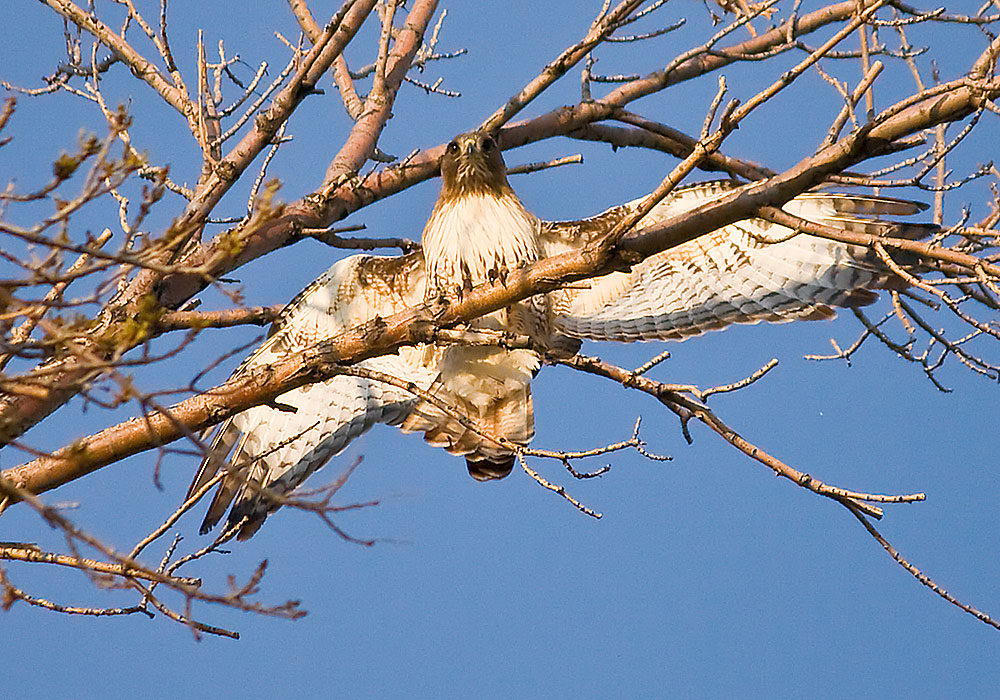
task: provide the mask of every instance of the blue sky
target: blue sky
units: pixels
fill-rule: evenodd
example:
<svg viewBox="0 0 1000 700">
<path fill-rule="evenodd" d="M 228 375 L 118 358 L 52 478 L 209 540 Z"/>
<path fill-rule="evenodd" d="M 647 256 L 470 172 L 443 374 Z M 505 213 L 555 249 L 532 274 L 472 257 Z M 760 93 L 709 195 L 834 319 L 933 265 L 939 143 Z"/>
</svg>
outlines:
<svg viewBox="0 0 1000 700">
<path fill-rule="evenodd" d="M 701 427 L 693 426 L 694 445 L 685 444 L 674 418 L 652 400 L 601 380 L 546 367 L 534 384 L 538 447 L 579 450 L 627 438 L 638 415 L 650 450 L 674 457 L 664 464 L 624 452 L 586 466 L 613 465 L 601 479 L 575 482 L 556 463 L 534 465 L 605 517 L 590 520 L 519 472 L 500 482 L 480 484 L 467 477 L 463 461 L 389 428 L 375 429 L 312 479 L 314 486 L 333 479 L 359 456 L 363 461 L 339 496 L 344 503 L 379 500 L 379 506 L 344 515 L 337 523 L 358 537 L 379 539 L 370 549 L 343 542 L 307 513 L 281 511 L 249 542 L 189 570 L 219 590 L 230 573 L 244 580 L 263 558 L 269 562 L 261 600 L 299 599 L 309 615 L 292 623 L 200 605 L 200 620 L 241 631 L 240 641 L 206 637 L 197 643 L 187 629 L 162 618 L 68 618 L 20 605 L 1 615 L 5 686 L 27 697 L 143 696 L 548 697 L 858 697 L 985 697 L 1000 681 L 997 632 L 939 599 L 896 565 L 843 508 L 776 478 Z M 828 352 L 831 336 L 846 347 L 860 332 L 857 322 L 844 316 L 834 322 L 736 328 L 669 345 L 672 357 L 651 375 L 659 380 L 711 386 L 738 380 L 776 356 L 781 364 L 766 379 L 744 391 L 711 399 L 714 410 L 741 434 L 796 467 L 841 487 L 880 493 L 927 492 L 926 503 L 888 507 L 879 528 L 905 556 L 957 597 L 1000 616 L 995 420 L 997 386 L 952 362 L 940 375 L 951 394 L 940 393 L 915 369 L 872 343 L 851 364 L 806 362 L 802 355 Z M 554 8 L 542 2 L 451 4 L 439 48 L 468 48 L 469 54 L 427 70 L 463 96 L 456 101 L 404 88 L 380 145 L 400 157 L 474 127 L 585 31 L 600 2 Z M 514 178 L 513 185 L 531 210 L 546 218 L 580 217 L 649 192 L 676 162 L 665 156 L 560 139 L 505 154 L 509 165 L 582 152 L 585 164 Z M 161 466 L 162 491 L 153 483 L 154 458 L 145 454 L 48 494 L 51 502 L 79 502 L 69 517 L 124 551 L 179 504 L 197 464 L 175 454 Z M 295 40 L 297 29 L 285 7 L 233 12 L 230 3 L 171 5 L 172 44 L 182 71 L 192 72 L 197 26 L 211 48 L 221 39 L 246 62 L 236 73 L 247 79 L 264 59 L 275 76 L 287 52 L 272 31 Z M 725 151 L 781 170 L 812 152 L 839 108 L 838 96 L 812 73 L 745 124 L 726 144 Z M 48 164 L 84 130 L 104 131 L 98 110 L 66 95 L 20 99 L 7 146 L 0 150 L 0 174 L 27 189 L 46 181 Z M 328 79 L 324 95 L 310 97 L 289 124 L 294 140 L 278 154 L 268 172 L 282 181 L 281 198 L 293 200 L 314 188 L 350 126 Z M 181 182 L 197 179 L 197 149 L 180 120 L 118 67 L 106 78 L 107 95 L 132 107 L 135 143 Z M 16 2 L 3 9 L 0 78 L 32 87 L 61 60 L 62 22 L 38 2 Z M 307 241 L 238 270 L 247 304 L 285 302 L 336 259 L 337 252 Z M 675 0 L 658 14 L 663 25 L 688 16 L 685 29 L 641 45 L 601 49 L 597 69 L 607 74 L 651 71 L 708 36 L 705 5 L 693 0 Z M 439 188 L 433 180 L 356 214 L 347 223 L 365 223 L 370 234 L 417 238 Z M 127 595 L 97 591 L 77 573 L 9 564 L 8 573 L 20 587 L 67 604 L 129 605 Z M 696 134 L 717 84 L 714 77 L 637 102 L 640 113 Z M 945 26 L 912 34 L 938 58 L 944 79 L 954 78 L 986 44 L 974 29 Z M 25 437 L 35 447 L 55 448 L 122 417 L 74 403 Z M 62 549 L 61 540 L 25 508 L 17 506 L 0 518 L 0 537 Z M 180 373 L 254 338 L 255 330 L 205 333 L 189 357 L 171 365 Z M 985 114 L 981 133 L 949 163 L 958 177 L 992 157 L 998 135 L 995 115 Z M 731 96 L 745 99 L 778 76 L 788 62 L 727 68 Z M 639 365 L 666 345 L 593 346 L 584 349 L 627 367 Z M 526 112 L 529 117 L 579 99 L 576 72 Z M 948 199 L 949 223 L 970 203 L 973 221 L 987 214 L 977 185 Z M 880 86 L 879 106 L 910 88 L 906 70 L 893 66 Z M 371 27 L 347 56 L 355 67 L 371 60 Z M 199 512 L 179 522 L 184 547 L 196 547 Z M 144 389 L 162 388 L 177 380 L 171 371 L 136 377 Z M 150 225 L 163 227 L 181 208 L 169 195 Z M 114 212 L 95 210 L 79 227 L 114 226 Z M 225 200 L 218 213 L 241 212 L 246 188 Z M 330 4 L 310 4 L 320 21 L 336 9 Z M 223 298 L 206 294 L 205 309 L 223 305 Z M 235 359 L 209 377 L 223 381 Z M 5 469 L 23 457 L 4 454 Z"/>
</svg>

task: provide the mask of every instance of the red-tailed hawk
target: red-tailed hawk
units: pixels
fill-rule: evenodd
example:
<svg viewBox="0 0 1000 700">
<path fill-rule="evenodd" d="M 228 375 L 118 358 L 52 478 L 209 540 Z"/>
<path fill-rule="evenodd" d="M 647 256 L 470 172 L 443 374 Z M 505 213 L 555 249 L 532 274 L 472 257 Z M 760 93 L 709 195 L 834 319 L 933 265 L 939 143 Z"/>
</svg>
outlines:
<svg viewBox="0 0 1000 700">
<path fill-rule="evenodd" d="M 651 257 L 626 272 L 617 272 L 512 305 L 468 324 L 470 328 L 506 331 L 528 336 L 540 347 L 565 348 L 582 339 L 629 341 L 679 339 L 735 323 L 779 322 L 832 317 L 834 307 L 870 304 L 891 277 L 867 250 L 821 239 L 758 220 L 738 222 Z M 449 144 L 441 161 L 442 191 L 422 234 L 422 250 L 402 257 L 351 256 L 338 262 L 288 304 L 267 340 L 236 372 L 260 366 L 378 316 L 390 315 L 442 291 L 465 290 L 486 282 L 502 284 L 510 271 L 541 258 L 577 248 L 603 234 L 637 206 L 640 199 L 582 221 L 544 222 L 527 211 L 508 183 L 501 152 L 491 135 L 477 132 L 459 136 Z M 479 480 L 502 478 L 510 472 L 515 457 L 509 449 L 484 438 L 435 406 L 397 387 L 359 377 L 341 376 L 283 394 L 276 402 L 284 407 L 258 406 L 225 421 L 192 484 L 189 496 L 212 478 L 223 465 L 229 465 L 201 528 L 205 533 L 220 520 L 235 497 L 228 526 L 240 525 L 239 539 L 248 539 L 279 504 L 267 494 L 288 494 L 352 440 L 377 423 L 396 425 L 407 432 L 421 432 L 428 443 L 466 457 L 469 473 Z M 484 346 L 429 346 L 402 347 L 397 353 L 362 361 L 360 365 L 410 382 L 469 417 L 488 432 L 523 446 L 534 434 L 530 381 L 540 366 L 540 356 L 532 350 Z M 882 227 L 875 217 L 909 215 L 925 208 L 917 203 L 881 197 L 807 193 L 787 203 L 783 209 L 804 219 L 850 230 L 877 231 Z M 675 190 L 638 223 L 639 231 L 724 194 L 739 186 L 731 182 L 708 182 Z"/>
</svg>

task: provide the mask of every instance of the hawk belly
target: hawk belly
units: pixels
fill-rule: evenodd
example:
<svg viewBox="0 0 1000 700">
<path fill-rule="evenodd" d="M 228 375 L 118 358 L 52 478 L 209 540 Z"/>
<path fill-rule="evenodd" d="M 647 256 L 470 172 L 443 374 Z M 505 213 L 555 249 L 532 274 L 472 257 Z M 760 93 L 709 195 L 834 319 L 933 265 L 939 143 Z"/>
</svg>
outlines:
<svg viewBox="0 0 1000 700">
<path fill-rule="evenodd" d="M 471 193 L 439 201 L 423 233 L 423 245 L 427 277 L 427 295 L 466 290 L 486 282 L 502 284 L 510 271 L 539 259 L 538 220 L 527 212 L 512 191 L 499 197 L 491 193 Z M 484 433 L 517 444 L 528 444 L 534 432 L 530 382 L 540 365 L 539 354 L 529 350 L 506 350 L 493 346 L 459 346 L 427 350 L 437 354 L 439 374 L 429 390 L 435 397 L 468 418 Z M 405 431 L 421 431 L 429 443 L 467 457 L 470 473 L 479 480 L 500 478 L 509 474 L 514 458 L 510 448 L 484 437 L 460 420 L 427 401 L 419 401 L 401 427 Z M 529 300 L 495 312 L 468 324 L 470 329 L 505 331 L 545 339 L 548 323 L 547 301 L 543 298 Z"/>
</svg>

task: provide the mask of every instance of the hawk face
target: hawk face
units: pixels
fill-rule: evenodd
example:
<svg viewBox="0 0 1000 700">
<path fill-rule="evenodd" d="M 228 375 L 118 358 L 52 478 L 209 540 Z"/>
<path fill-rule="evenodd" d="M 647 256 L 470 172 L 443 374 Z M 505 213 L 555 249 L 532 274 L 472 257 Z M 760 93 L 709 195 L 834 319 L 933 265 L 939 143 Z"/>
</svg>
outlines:
<svg viewBox="0 0 1000 700">
<path fill-rule="evenodd" d="M 491 134 L 477 131 L 459 135 L 449 143 L 440 163 L 442 178 L 441 200 L 456 199 L 469 194 L 489 195 L 500 197 L 511 192 L 506 176 L 506 167 L 496 140 Z"/>
</svg>

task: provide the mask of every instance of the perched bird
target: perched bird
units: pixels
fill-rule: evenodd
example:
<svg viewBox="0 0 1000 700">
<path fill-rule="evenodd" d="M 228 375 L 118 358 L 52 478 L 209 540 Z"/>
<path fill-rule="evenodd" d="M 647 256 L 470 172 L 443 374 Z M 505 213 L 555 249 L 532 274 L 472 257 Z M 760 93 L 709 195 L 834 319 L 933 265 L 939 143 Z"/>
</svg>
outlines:
<svg viewBox="0 0 1000 700">
<path fill-rule="evenodd" d="M 285 393 L 274 405 L 255 406 L 223 423 L 188 492 L 190 497 L 226 465 L 229 472 L 221 482 L 202 525 L 203 534 L 219 522 L 235 498 L 228 522 L 243 540 L 253 535 L 281 499 L 363 432 L 379 422 L 422 433 L 428 443 L 465 457 L 470 475 L 481 480 L 503 478 L 515 462 L 511 449 L 486 439 L 439 406 L 443 401 L 488 433 L 525 446 L 534 433 L 530 383 L 542 360 L 535 350 L 463 345 L 401 347 L 397 353 L 364 360 L 358 366 L 409 381 L 434 403 L 374 379 L 343 375 Z M 467 329 L 503 331 L 530 337 L 534 347 L 574 352 L 581 339 L 625 341 L 679 339 L 735 323 L 780 322 L 833 317 L 833 308 L 870 304 L 887 285 L 899 283 L 868 250 L 811 236 L 760 220 L 740 221 L 646 259 L 627 272 L 615 272 L 514 304 L 469 323 Z M 491 134 L 475 132 L 455 137 L 441 159 L 442 190 L 422 234 L 422 250 L 399 257 L 356 255 L 339 261 L 289 303 L 275 323 L 270 336 L 236 371 L 236 376 L 379 316 L 387 316 L 442 292 L 462 292 L 484 283 L 503 284 L 509 272 L 542 258 L 581 247 L 607 231 L 640 204 L 638 199 L 582 221 L 546 222 L 529 213 L 509 185 L 500 149 Z M 783 209 L 801 218 L 851 231 L 880 232 L 886 224 L 876 217 L 910 215 L 926 208 L 918 203 L 884 197 L 806 193 L 786 204 Z M 719 180 L 676 189 L 639 222 L 640 231 L 730 192 L 739 184 Z M 893 235 L 925 236 L 927 227 L 897 225 Z"/>
</svg>

